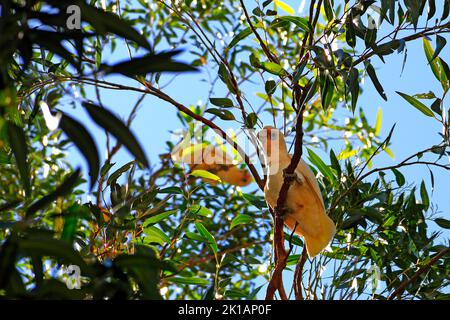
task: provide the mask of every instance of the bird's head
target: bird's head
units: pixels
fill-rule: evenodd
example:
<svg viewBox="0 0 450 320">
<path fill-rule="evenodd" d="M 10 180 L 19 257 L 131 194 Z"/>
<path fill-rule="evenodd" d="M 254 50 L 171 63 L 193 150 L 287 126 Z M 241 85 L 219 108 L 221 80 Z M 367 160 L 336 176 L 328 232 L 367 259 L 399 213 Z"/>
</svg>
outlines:
<svg viewBox="0 0 450 320">
<path fill-rule="evenodd" d="M 280 130 L 271 126 L 266 126 L 258 132 L 257 137 L 261 144 L 263 148 L 265 153 L 269 158 L 277 154 L 281 151 L 285 151 L 285 142 L 284 135 L 280 131 Z"/>
</svg>

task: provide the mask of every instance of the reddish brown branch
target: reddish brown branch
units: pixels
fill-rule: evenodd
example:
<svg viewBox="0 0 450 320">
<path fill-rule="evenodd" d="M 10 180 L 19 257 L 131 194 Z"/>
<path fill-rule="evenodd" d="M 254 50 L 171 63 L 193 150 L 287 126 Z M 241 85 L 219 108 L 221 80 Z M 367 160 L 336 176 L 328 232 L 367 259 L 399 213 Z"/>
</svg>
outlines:
<svg viewBox="0 0 450 320">
<path fill-rule="evenodd" d="M 306 247 L 304 244 L 302 253 L 299 261 L 297 264 L 296 269 L 294 275 L 294 284 L 293 282 L 295 295 L 296 300 L 304 300 L 302 292 L 302 279 L 303 269 L 307 259 L 307 252 Z"/>
</svg>

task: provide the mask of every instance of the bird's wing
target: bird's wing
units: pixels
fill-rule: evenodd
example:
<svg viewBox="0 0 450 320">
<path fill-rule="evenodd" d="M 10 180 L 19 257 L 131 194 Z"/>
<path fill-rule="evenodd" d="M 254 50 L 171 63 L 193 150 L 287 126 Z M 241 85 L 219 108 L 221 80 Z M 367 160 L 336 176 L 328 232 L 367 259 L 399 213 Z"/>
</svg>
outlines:
<svg viewBox="0 0 450 320">
<path fill-rule="evenodd" d="M 306 162 L 301 159 L 296 169 L 296 172 L 302 174 L 300 175 L 304 177 L 305 181 L 309 186 L 311 188 L 315 191 L 316 199 L 317 200 L 321 203 L 323 208 L 324 208 L 324 204 L 319 185 L 318 184 L 317 180 L 314 174 Z"/>
</svg>

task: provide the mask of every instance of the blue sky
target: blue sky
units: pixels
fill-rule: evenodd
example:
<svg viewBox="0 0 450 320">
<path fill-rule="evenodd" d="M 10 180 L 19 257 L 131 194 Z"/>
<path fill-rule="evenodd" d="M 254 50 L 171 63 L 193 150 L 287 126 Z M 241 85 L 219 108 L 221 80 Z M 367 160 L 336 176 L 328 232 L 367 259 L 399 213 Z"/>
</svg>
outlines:
<svg viewBox="0 0 450 320">
<path fill-rule="evenodd" d="M 380 97 L 369 79 L 364 82 L 362 94 L 358 102 L 358 107 L 362 107 L 369 121 L 374 124 L 378 108 L 383 109 L 383 125 L 381 134 L 384 138 L 395 123 L 396 129 L 393 136 L 391 148 L 395 155 L 395 160 L 383 153 L 374 159 L 374 167 L 392 165 L 412 154 L 427 147 L 432 143 L 438 144 L 440 140 L 438 133 L 442 129 L 435 120 L 424 116 L 394 92 L 399 91 L 412 95 L 418 93 L 433 91 L 439 96 L 443 89 L 431 71 L 426 60 L 421 39 L 407 43 L 408 57 L 403 74 L 401 74 L 403 59 L 403 55 L 396 53 L 387 57 L 385 66 L 377 57 L 371 60 L 377 70 L 377 74 L 388 96 L 387 102 Z M 181 127 L 174 107 L 148 95 L 145 99 L 133 124 L 132 129 L 144 148 L 152 164 L 158 164 L 158 154 L 168 151 L 165 142 L 172 136 L 169 131 Z M 201 80 L 206 77 L 206 73 L 180 75 L 173 81 L 168 90 L 171 96 L 185 105 L 196 105 L 199 100 L 206 102 L 208 93 L 209 85 Z M 449 173 L 441 170 L 433 169 L 435 180 L 435 189 L 429 198 L 438 208 L 439 215 L 449 219 L 450 199 L 448 195 Z M 104 105 L 125 118 L 139 97 L 139 94 L 110 90 L 102 90 L 101 94 Z M 428 168 L 421 166 L 411 166 L 401 170 L 409 183 L 420 184 L 423 178 L 430 190 L 430 180 Z M 100 148 L 104 145 L 104 132 L 88 121 L 87 115 L 80 107 L 72 112 L 77 118 L 89 123 L 90 130 L 95 134 Z M 84 160 L 76 150 L 72 149 L 69 158 L 74 166 L 81 165 L 86 168 Z M 125 44 L 119 40 L 118 49 L 109 60 L 121 60 L 117 57 L 126 57 Z M 127 151 L 122 151 L 115 158 L 118 167 L 131 159 Z M 136 85 L 137 84 L 121 77 L 109 77 L 108 80 Z M 439 55 L 450 63 L 448 46 Z M 253 92 L 246 92 L 246 97 L 251 101 L 257 90 L 253 87 Z M 286 1 L 296 9 L 301 1 Z M 186 53 L 180 59 L 189 61 L 190 55 Z M 92 90 L 89 90 L 91 97 L 95 97 Z M 259 92 L 263 92 L 264 88 L 260 85 Z M 250 9 L 254 2 L 248 1 Z M 299 15 L 307 15 L 305 10 Z M 104 160 L 104 148 L 101 155 Z M 219 90 L 216 96 L 221 96 Z M 62 110 L 68 110 L 67 106 Z"/>
</svg>

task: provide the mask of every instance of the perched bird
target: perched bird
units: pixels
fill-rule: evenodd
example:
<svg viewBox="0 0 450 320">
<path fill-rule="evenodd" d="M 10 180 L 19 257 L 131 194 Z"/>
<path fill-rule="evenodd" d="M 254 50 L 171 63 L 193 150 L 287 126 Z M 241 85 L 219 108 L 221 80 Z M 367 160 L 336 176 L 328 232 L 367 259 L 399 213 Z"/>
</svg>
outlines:
<svg viewBox="0 0 450 320">
<path fill-rule="evenodd" d="M 292 230 L 295 228 L 295 233 L 303 237 L 305 241 L 307 252 L 309 257 L 313 257 L 320 253 L 330 242 L 334 236 L 336 230 L 334 222 L 326 214 L 323 200 L 318 183 L 313 173 L 307 164 L 301 159 L 294 173 L 295 178 L 290 187 L 286 198 L 284 210 L 285 214 L 283 218 L 286 226 Z M 264 190 L 266 202 L 274 209 L 276 205 L 284 179 L 283 170 L 287 168 L 291 161 L 291 157 L 288 153 L 285 141 L 284 136 L 278 129 L 271 127 L 264 127 L 258 134 L 258 139 L 262 145 L 267 168 L 267 179 Z"/>
</svg>

